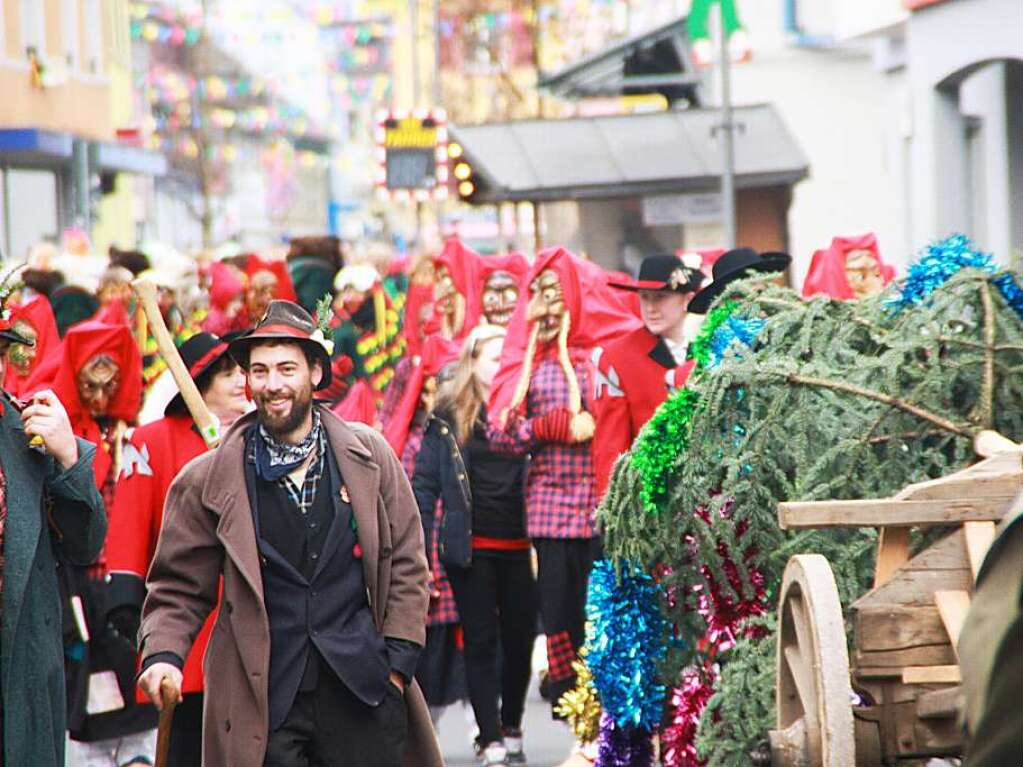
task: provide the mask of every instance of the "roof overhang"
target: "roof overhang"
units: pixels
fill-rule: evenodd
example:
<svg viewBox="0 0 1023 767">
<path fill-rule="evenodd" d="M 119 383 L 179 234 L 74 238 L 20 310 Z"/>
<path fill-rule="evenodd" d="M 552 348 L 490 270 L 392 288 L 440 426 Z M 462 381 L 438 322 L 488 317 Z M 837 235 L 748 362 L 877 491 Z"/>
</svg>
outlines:
<svg viewBox="0 0 1023 767">
<path fill-rule="evenodd" d="M 0 163 L 16 166 L 47 167 L 58 167 L 68 163 L 73 154 L 73 136 L 68 133 L 47 131 L 38 129 L 0 129 Z"/>
<path fill-rule="evenodd" d="M 159 177 L 166 175 L 168 168 L 167 158 L 161 153 L 135 146 L 106 143 L 97 143 L 90 146 L 92 165 L 101 172 L 120 172 Z"/>
<path fill-rule="evenodd" d="M 460 144 L 478 182 L 474 203 L 600 199 L 718 190 L 720 183 L 722 151 L 718 139 L 721 118 L 719 110 L 676 110 L 646 114 L 527 121 L 450 127 L 452 139 Z M 734 109 L 734 119 L 739 128 L 735 140 L 736 187 L 741 189 L 793 185 L 808 175 L 808 161 L 772 105 L 756 105 Z"/>
<path fill-rule="evenodd" d="M 539 86 L 555 95 L 567 98 L 601 97 L 660 92 L 676 95 L 668 101 L 678 101 L 680 97 L 697 107 L 700 103 L 699 90 L 704 78 L 693 69 L 686 19 L 683 17 L 644 33 L 615 44 L 571 64 L 556 72 L 539 77 Z M 648 54 L 649 61 L 638 71 L 629 71 L 629 63 L 644 53 Z"/>
</svg>

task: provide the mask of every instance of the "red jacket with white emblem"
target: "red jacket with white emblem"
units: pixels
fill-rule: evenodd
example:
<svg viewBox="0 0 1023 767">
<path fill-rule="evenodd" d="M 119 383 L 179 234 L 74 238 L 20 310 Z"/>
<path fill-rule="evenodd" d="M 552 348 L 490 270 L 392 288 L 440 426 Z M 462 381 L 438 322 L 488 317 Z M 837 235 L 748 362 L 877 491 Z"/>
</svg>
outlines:
<svg viewBox="0 0 1023 767">
<path fill-rule="evenodd" d="M 170 484 L 184 465 L 206 451 L 204 441 L 194 428 L 192 419 L 186 415 L 172 415 L 138 428 L 124 444 L 121 471 L 118 477 L 106 546 L 107 567 L 113 577 L 125 576 L 130 585 L 138 578 L 138 608 L 140 612 L 145 578 L 155 551 L 162 523 L 164 504 Z M 196 638 L 184 666 L 183 693 L 203 691 L 202 660 L 216 614 L 215 610 L 209 617 Z"/>
<path fill-rule="evenodd" d="M 694 365 L 692 359 L 678 366 L 665 341 L 642 326 L 622 336 L 594 352 L 595 383 L 592 407 L 596 422 L 596 430 L 593 442 L 593 455 L 598 497 L 602 497 L 607 487 L 614 464 L 619 455 L 629 450 L 640 430 L 672 390 L 683 386 Z"/>
</svg>

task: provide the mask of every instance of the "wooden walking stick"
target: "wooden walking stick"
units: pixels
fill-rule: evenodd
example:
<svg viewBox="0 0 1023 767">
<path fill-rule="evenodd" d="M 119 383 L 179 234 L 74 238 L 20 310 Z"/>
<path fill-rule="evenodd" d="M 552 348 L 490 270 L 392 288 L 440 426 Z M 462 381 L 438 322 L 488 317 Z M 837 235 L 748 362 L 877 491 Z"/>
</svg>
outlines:
<svg viewBox="0 0 1023 767">
<path fill-rule="evenodd" d="M 157 745 L 156 750 L 155 767 L 167 767 L 167 762 L 173 716 L 174 710 L 180 701 L 180 697 L 172 686 L 168 677 L 164 677 L 160 684 L 160 692 L 163 705 L 159 715 Z"/>
<path fill-rule="evenodd" d="M 208 448 L 213 449 L 220 443 L 219 426 L 205 403 L 189 372 L 185 366 L 167 328 L 158 304 L 156 286 L 148 280 L 139 279 L 132 282 L 132 287 L 144 311 L 158 348 L 168 367 L 182 396 L 184 402 Z"/>
</svg>

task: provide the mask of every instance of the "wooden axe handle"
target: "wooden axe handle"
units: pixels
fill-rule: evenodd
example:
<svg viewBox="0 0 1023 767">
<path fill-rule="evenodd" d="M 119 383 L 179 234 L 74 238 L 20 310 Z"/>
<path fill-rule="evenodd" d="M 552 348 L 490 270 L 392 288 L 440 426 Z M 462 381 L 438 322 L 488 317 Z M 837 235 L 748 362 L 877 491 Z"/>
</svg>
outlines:
<svg viewBox="0 0 1023 767">
<path fill-rule="evenodd" d="M 146 279 L 139 279 L 132 282 L 132 287 L 144 311 L 159 351 L 165 360 L 186 405 L 208 448 L 213 449 L 219 444 L 220 438 L 218 425 L 205 403 L 189 372 L 185 366 L 167 328 L 158 304 L 156 286 Z"/>
</svg>

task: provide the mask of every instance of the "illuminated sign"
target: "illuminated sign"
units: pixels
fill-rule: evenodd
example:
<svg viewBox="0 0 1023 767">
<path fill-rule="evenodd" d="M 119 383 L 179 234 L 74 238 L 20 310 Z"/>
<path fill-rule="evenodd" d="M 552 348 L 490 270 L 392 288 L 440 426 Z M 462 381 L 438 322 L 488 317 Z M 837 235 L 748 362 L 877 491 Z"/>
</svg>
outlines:
<svg viewBox="0 0 1023 767">
<path fill-rule="evenodd" d="M 426 201 L 445 198 L 447 194 L 448 169 L 447 160 L 447 132 L 444 113 L 438 109 L 432 112 L 420 111 L 411 114 L 383 113 L 378 118 L 376 134 L 380 167 L 377 180 L 378 196 L 387 199 Z"/>
</svg>

